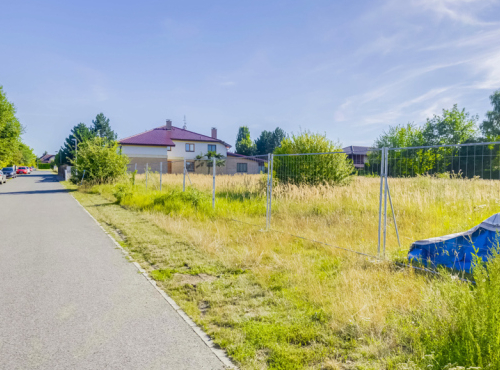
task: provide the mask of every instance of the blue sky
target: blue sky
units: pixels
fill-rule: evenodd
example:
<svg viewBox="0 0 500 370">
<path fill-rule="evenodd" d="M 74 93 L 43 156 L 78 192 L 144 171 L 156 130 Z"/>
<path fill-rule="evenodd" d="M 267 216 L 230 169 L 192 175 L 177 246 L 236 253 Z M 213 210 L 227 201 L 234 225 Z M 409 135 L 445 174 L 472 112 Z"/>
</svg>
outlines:
<svg viewBox="0 0 500 370">
<path fill-rule="evenodd" d="M 74 125 L 80 122 L 90 123 L 97 113 L 104 112 L 121 138 L 161 125 L 169 118 L 180 127 L 186 114 L 188 129 L 209 135 L 212 125 L 218 128 L 220 138 L 234 145 L 239 125 L 249 125 L 253 140 L 264 130 L 278 126 L 291 133 L 305 129 L 323 133 L 345 145 L 370 145 L 378 135 L 390 125 L 414 122 L 418 124 L 456 103 L 482 119 L 490 106 L 489 95 L 500 86 L 500 2 L 487 0 L 423 0 L 355 1 L 351 0 L 253 1 L 24 1 L 3 1 L 0 7 L 0 83 L 18 109 L 18 116 L 26 129 L 24 140 L 40 155 L 44 150 L 55 152 Z"/>
</svg>

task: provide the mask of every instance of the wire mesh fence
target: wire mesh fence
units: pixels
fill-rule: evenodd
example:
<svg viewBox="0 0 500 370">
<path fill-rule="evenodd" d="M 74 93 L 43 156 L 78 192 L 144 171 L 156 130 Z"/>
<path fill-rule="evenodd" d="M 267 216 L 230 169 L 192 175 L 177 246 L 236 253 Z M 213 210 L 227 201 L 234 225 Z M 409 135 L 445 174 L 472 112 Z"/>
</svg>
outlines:
<svg viewBox="0 0 500 370">
<path fill-rule="evenodd" d="M 443 146 L 402 148 L 374 148 L 342 152 L 256 156 L 250 157 L 235 155 L 225 157 L 176 160 L 152 160 L 130 163 L 129 170 L 136 173 L 135 182 L 153 191 L 169 191 L 173 189 L 197 194 L 211 205 L 214 214 L 220 217 L 249 223 L 265 230 L 277 231 L 371 256 L 405 257 L 411 244 L 418 240 L 467 230 L 500 210 L 500 142 Z"/>
<path fill-rule="evenodd" d="M 500 143 L 478 143 L 461 145 L 409 148 L 396 148 L 387 150 L 388 170 L 387 168 L 388 186 L 392 197 L 393 212 L 388 206 L 387 231 L 387 253 L 393 256 L 397 255 L 406 256 L 412 243 L 416 241 L 466 231 L 492 215 L 500 211 Z"/>
<path fill-rule="evenodd" d="M 381 161 L 381 149 L 370 149 L 361 151 L 284 155 L 273 155 L 271 162 L 272 179 L 270 193 L 268 226 L 273 230 L 288 232 L 292 231 L 297 236 L 366 254 L 376 255 L 378 240 L 373 237 L 377 232 L 379 214 Z M 352 176 L 356 173 L 360 176 Z"/>
</svg>

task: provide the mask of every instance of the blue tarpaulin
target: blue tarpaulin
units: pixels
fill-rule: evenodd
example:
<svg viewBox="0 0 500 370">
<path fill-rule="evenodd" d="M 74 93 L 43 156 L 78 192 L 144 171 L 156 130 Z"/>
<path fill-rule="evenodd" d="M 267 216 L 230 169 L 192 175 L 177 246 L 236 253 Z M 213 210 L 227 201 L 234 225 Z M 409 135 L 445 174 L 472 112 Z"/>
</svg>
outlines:
<svg viewBox="0 0 500 370">
<path fill-rule="evenodd" d="M 409 262 L 418 262 L 426 264 L 430 267 L 444 266 L 452 269 L 470 272 L 473 262 L 473 255 L 476 254 L 484 261 L 488 260 L 491 248 L 497 248 L 500 240 L 499 236 L 500 230 L 500 213 L 497 213 L 473 228 L 465 232 L 459 233 L 417 241 L 412 244 L 408 256 Z"/>
</svg>

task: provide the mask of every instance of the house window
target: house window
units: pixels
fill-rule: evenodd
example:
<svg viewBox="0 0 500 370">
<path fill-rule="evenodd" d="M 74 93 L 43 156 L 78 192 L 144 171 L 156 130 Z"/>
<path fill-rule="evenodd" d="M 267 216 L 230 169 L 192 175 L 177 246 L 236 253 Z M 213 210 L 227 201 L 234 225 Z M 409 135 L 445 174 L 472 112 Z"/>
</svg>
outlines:
<svg viewBox="0 0 500 370">
<path fill-rule="evenodd" d="M 237 173 L 247 173 L 247 163 L 237 163 Z"/>
<path fill-rule="evenodd" d="M 167 146 L 167 151 L 171 151 L 171 146 Z"/>
<path fill-rule="evenodd" d="M 364 160 L 363 155 L 353 155 L 353 163 L 356 164 L 360 165 L 364 164 Z"/>
<path fill-rule="evenodd" d="M 210 145 L 209 143 L 208 147 L 208 151 L 211 152 L 216 152 L 216 145 Z"/>
<path fill-rule="evenodd" d="M 194 161 L 186 161 L 186 170 L 189 172 L 194 172 L 195 170 L 195 165 Z"/>
<path fill-rule="evenodd" d="M 195 144 L 191 144 L 187 143 L 186 142 L 185 147 L 186 152 L 194 152 L 195 150 Z"/>
</svg>

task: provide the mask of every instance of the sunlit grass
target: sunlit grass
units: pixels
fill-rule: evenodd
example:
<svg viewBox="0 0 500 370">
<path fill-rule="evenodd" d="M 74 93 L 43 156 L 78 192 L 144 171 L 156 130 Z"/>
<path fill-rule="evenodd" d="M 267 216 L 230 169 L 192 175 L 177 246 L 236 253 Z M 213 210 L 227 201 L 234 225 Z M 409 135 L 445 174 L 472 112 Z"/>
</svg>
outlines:
<svg viewBox="0 0 500 370">
<path fill-rule="evenodd" d="M 337 187 L 321 186 L 314 187 L 274 184 L 272 210 L 272 229 L 277 231 L 265 232 L 266 194 L 264 175 L 216 176 L 216 208 L 212 208 L 212 176 L 190 175 L 186 192 L 182 192 L 182 175 L 164 175 L 160 192 L 158 174 L 149 174 L 147 189 L 144 175 L 138 175 L 134 186 L 127 180 L 117 184 L 95 186 L 82 191 L 101 195 L 129 209 L 140 211 L 152 225 L 175 235 L 190 243 L 218 267 L 207 267 L 207 263 L 198 261 L 208 274 L 227 271 L 248 271 L 241 276 L 232 277 L 234 283 L 219 281 L 191 294 L 179 289 L 179 299 L 191 308 L 190 313 L 196 316 L 198 301 L 209 301 L 210 309 L 203 317 L 215 337 L 246 368 L 285 368 L 295 361 L 299 368 L 320 368 L 332 363 L 355 362 L 367 368 L 391 368 L 413 356 L 412 351 L 399 343 L 406 333 L 394 317 L 410 317 L 421 308 L 425 309 L 435 288 L 433 279 L 393 265 L 339 250 L 335 246 L 377 255 L 380 180 L 376 178 L 357 178 L 348 186 Z M 388 217 L 387 260 L 404 257 L 412 241 L 466 230 L 499 211 L 499 182 L 484 180 L 442 179 L 427 177 L 389 180 L 402 246 L 398 245 L 390 211 Z M 182 259 L 182 252 L 173 255 L 163 246 L 147 243 L 142 253 L 161 256 L 154 259 L 153 265 L 169 265 L 168 258 Z M 290 233 L 330 244 L 318 244 L 294 238 Z M 282 329 L 299 331 L 290 337 L 280 333 Z M 236 222 L 230 219 L 243 221 L 257 226 Z"/>
</svg>

